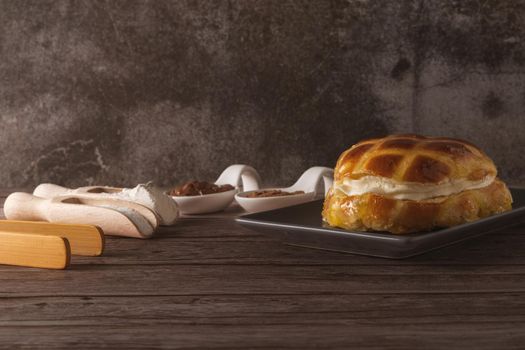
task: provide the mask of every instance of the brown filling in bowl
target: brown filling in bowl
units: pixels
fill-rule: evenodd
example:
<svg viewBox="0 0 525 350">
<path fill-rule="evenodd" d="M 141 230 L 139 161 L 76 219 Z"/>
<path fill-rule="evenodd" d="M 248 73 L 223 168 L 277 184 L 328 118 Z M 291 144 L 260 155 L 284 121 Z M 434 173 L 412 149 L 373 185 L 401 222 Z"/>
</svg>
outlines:
<svg viewBox="0 0 525 350">
<path fill-rule="evenodd" d="M 234 187 L 228 184 L 222 185 L 216 185 L 216 184 L 203 181 L 191 181 L 179 186 L 174 188 L 168 192 L 171 196 L 196 196 L 203 195 L 212 194 L 230 191 L 234 189 Z"/>
<path fill-rule="evenodd" d="M 270 197 L 287 196 L 292 195 L 303 194 L 306 192 L 302 191 L 298 191 L 290 192 L 279 190 L 262 190 L 260 191 L 255 191 L 251 192 L 246 195 L 247 198 L 261 198 Z"/>
</svg>

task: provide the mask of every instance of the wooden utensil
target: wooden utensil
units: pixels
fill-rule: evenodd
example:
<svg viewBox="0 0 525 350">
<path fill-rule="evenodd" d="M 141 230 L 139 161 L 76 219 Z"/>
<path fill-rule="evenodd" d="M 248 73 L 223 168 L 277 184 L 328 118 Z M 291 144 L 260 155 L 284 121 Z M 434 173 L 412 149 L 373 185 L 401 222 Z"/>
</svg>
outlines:
<svg viewBox="0 0 525 350">
<path fill-rule="evenodd" d="M 147 218 L 153 227 L 157 228 L 160 224 L 158 215 L 152 210 L 136 202 L 113 198 L 95 197 L 89 196 L 98 193 L 115 193 L 120 192 L 122 188 L 99 186 L 92 186 L 80 187 L 76 189 L 72 189 L 52 184 L 45 183 L 38 186 L 34 190 L 33 195 L 39 197 L 50 199 L 55 197 L 82 198 L 81 204 L 94 205 L 92 206 L 111 205 L 116 205 L 126 207 L 137 211 Z M 144 211 L 143 208 L 149 209 Z"/>
<path fill-rule="evenodd" d="M 81 187 L 74 189 L 69 188 L 49 183 L 44 183 L 37 186 L 33 191 L 33 195 L 44 198 L 49 198 L 66 195 L 73 194 L 97 194 L 104 193 L 108 194 L 121 192 L 123 188 L 104 186 L 89 186 Z"/>
<path fill-rule="evenodd" d="M 49 183 L 44 183 L 37 186 L 33 191 L 33 195 L 44 198 L 52 198 L 58 196 L 72 195 L 77 196 L 81 195 L 85 197 L 106 199 L 110 196 L 116 196 L 115 199 L 136 203 L 150 209 L 157 217 L 159 225 L 171 226 L 175 223 L 178 217 L 178 209 L 176 204 L 168 195 L 148 184 L 142 185 L 144 190 L 155 196 L 160 194 L 162 196 L 153 201 L 145 198 L 132 198 L 129 191 L 133 192 L 133 189 L 127 189 L 115 187 L 103 186 L 88 186 L 72 189 Z"/>
<path fill-rule="evenodd" d="M 71 253 L 69 243 L 67 239 L 61 237 L 55 236 L 9 232 L 0 232 L 0 264 L 53 269 L 64 269 L 69 265 Z"/>
<path fill-rule="evenodd" d="M 103 232 L 99 227 L 90 225 L 53 224 L 53 223 L 44 222 L 9 220 L 0 220 L 0 232 L 8 232 L 26 234 L 35 234 L 53 236 L 57 236 L 65 238 L 69 241 L 72 255 L 91 256 L 98 256 L 103 253 L 105 241 Z"/>
<path fill-rule="evenodd" d="M 80 196 L 63 196 L 46 199 L 40 198 L 27 193 L 17 192 L 7 197 L 4 206 L 4 212 L 7 219 L 14 220 L 46 221 L 55 223 L 95 225 L 101 227 L 105 234 L 110 235 L 140 238 L 150 238 L 159 225 L 154 213 L 149 209 L 136 203 L 114 199 L 89 198 Z"/>
<path fill-rule="evenodd" d="M 154 230 L 156 230 L 160 223 L 159 218 L 155 212 L 149 208 L 136 202 L 113 198 L 104 198 L 94 197 L 78 194 L 80 195 L 71 195 L 55 197 L 57 202 L 73 204 L 81 204 L 91 206 L 107 208 L 108 207 L 113 207 L 126 208 L 137 212 L 145 218 Z"/>
</svg>

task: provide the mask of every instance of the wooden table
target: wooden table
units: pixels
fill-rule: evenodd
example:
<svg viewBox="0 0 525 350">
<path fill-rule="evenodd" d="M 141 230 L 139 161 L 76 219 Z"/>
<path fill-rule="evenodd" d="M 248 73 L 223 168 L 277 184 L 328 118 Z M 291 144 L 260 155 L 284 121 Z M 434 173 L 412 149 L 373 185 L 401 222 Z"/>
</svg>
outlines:
<svg viewBox="0 0 525 350">
<path fill-rule="evenodd" d="M 93 258 L 73 257 L 70 270 L 54 271 L 0 265 L 0 348 L 104 348 L 265 349 L 285 348 L 424 349 L 443 348 L 500 349 L 525 349 L 525 226 L 489 235 L 411 259 L 398 261 L 328 252 L 288 246 L 237 226 L 230 215 L 220 217 L 185 218 L 172 228 L 163 228 L 155 239 L 143 240 L 108 237 L 105 256 Z"/>
</svg>

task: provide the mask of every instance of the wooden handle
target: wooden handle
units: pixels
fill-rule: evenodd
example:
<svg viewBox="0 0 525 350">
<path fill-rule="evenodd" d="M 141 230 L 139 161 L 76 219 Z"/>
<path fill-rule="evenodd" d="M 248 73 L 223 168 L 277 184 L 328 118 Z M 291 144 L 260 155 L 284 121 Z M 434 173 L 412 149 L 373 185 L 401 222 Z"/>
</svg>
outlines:
<svg viewBox="0 0 525 350">
<path fill-rule="evenodd" d="M 71 189 L 57 185 L 48 183 L 38 185 L 34 190 L 32 195 L 44 198 L 50 198 L 61 195 L 67 194 Z"/>
<path fill-rule="evenodd" d="M 46 208 L 47 210 L 48 201 L 30 194 L 21 192 L 15 192 L 8 196 L 4 204 L 4 213 L 6 218 L 10 220 L 46 221 L 47 221 Z"/>
<path fill-rule="evenodd" d="M 32 234 L 26 234 L 7 232 L 0 232 L 0 264 L 53 269 L 64 269 L 69 266 L 71 253 L 69 244 L 66 238 L 54 236 L 48 236 Z"/>
<path fill-rule="evenodd" d="M 0 220 L 0 232 L 11 232 L 28 234 L 35 234 L 65 237 L 69 242 L 71 250 L 71 254 L 85 256 L 98 256 L 102 254 L 104 250 L 105 241 L 103 231 L 98 227 L 90 225 L 79 225 L 57 224 L 45 222 L 22 221 L 8 220 Z"/>
</svg>

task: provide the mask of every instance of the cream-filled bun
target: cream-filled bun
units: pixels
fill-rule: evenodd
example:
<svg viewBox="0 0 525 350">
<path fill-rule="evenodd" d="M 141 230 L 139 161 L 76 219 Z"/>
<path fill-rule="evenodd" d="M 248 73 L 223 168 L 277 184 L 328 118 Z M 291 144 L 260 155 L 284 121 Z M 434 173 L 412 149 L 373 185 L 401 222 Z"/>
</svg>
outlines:
<svg viewBox="0 0 525 350">
<path fill-rule="evenodd" d="M 353 230 L 387 231 L 394 233 L 406 233 L 431 230 L 440 227 L 450 227 L 506 211 L 511 209 L 512 199 L 507 186 L 497 178 L 497 170 L 492 160 L 476 146 L 461 140 L 438 137 L 427 137 L 416 135 L 392 135 L 384 138 L 361 141 L 340 155 L 334 173 L 334 184 L 326 196 L 322 215 L 325 222 L 332 226 Z"/>
</svg>

